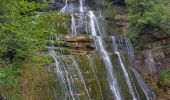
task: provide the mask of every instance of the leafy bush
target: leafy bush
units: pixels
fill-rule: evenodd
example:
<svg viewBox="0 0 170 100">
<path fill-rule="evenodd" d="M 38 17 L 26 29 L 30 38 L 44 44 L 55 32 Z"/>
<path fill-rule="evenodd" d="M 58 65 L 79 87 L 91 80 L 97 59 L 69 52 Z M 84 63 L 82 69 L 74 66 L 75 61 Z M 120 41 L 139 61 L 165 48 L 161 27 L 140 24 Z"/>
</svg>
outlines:
<svg viewBox="0 0 170 100">
<path fill-rule="evenodd" d="M 54 12 L 38 13 L 38 12 L 34 14 L 28 14 L 45 7 L 44 4 L 37 3 L 33 2 L 28 2 L 21 0 L 8 0 L 2 0 L 0 8 L 1 11 L 3 11 L 0 16 L 0 18 L 4 19 L 0 23 L 0 45 L 1 43 L 0 50 L 0 88 L 5 85 L 10 86 L 8 85 L 12 85 L 17 82 L 17 78 L 19 75 L 19 70 L 22 65 L 26 62 L 30 61 L 31 60 L 33 64 L 35 62 L 39 63 L 44 61 L 45 62 L 49 60 L 43 57 L 44 56 L 39 56 L 40 54 L 44 55 L 45 47 L 47 45 L 45 45 L 48 40 L 49 35 L 57 33 L 66 33 L 63 29 L 61 23 L 62 23 L 64 19 L 69 19 L 69 17 L 60 13 Z M 31 61 L 30 63 L 32 66 Z"/>
<path fill-rule="evenodd" d="M 161 72 L 160 77 L 161 80 L 170 80 L 170 71 L 163 71 L 165 72 Z"/>
<path fill-rule="evenodd" d="M 47 5 L 39 3 L 31 2 L 20 1 L 20 3 L 19 1 L 17 5 L 18 7 L 18 12 L 23 15 L 24 15 L 33 11 L 38 11 L 36 10 L 44 9 Z"/>
<path fill-rule="evenodd" d="M 100 6 L 104 9 L 104 15 L 105 17 L 109 17 L 114 18 L 115 13 L 115 9 L 112 3 L 106 0 L 101 0 Z"/>
<path fill-rule="evenodd" d="M 129 19 L 131 23 L 130 32 L 129 32 L 131 37 L 135 37 L 136 36 L 147 26 L 155 26 L 159 27 L 163 29 L 169 30 L 169 27 L 167 27 L 169 14 L 168 12 L 169 8 L 168 9 L 165 5 L 166 0 L 148 0 L 150 1 L 146 0 L 126 0 L 127 4 L 128 4 L 129 14 Z"/>
</svg>

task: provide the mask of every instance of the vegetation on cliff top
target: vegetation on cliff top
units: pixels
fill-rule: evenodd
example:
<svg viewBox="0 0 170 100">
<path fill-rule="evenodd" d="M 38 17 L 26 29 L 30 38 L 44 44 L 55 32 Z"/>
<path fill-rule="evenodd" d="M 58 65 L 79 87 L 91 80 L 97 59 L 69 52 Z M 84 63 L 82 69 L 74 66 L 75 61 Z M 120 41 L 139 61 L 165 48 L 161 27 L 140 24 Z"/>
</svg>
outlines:
<svg viewBox="0 0 170 100">
<path fill-rule="evenodd" d="M 138 35 L 143 31 L 141 30 L 145 30 L 145 28 L 149 26 L 158 27 L 166 31 L 166 32 L 170 32 L 170 26 L 169 28 L 170 20 L 170 14 L 169 12 L 170 8 L 167 7 L 166 4 L 169 1 L 167 0 L 135 0 L 126 0 L 127 6 L 128 4 L 129 16 L 129 21 L 131 22 L 131 26 L 129 32 L 129 36 L 132 38 L 136 37 Z"/>
<path fill-rule="evenodd" d="M 1 43 L 0 50 L 0 92 L 6 87 L 13 85 L 17 82 L 18 77 L 22 75 L 21 74 L 20 69 L 22 68 L 23 64 L 30 62 L 28 66 L 35 67 L 42 67 L 45 62 L 48 63 L 50 57 L 46 56 L 41 56 L 39 55 L 44 55 L 44 52 L 46 52 L 45 45 L 48 40 L 49 35 L 56 33 L 66 33 L 63 28 L 61 24 L 62 23 L 64 19 L 68 19 L 68 17 L 69 16 L 54 12 L 36 12 L 41 10 L 46 9 L 47 5 L 45 2 L 35 2 L 32 0 L 29 2 L 22 0 L 0 0 L 0 45 Z"/>
</svg>

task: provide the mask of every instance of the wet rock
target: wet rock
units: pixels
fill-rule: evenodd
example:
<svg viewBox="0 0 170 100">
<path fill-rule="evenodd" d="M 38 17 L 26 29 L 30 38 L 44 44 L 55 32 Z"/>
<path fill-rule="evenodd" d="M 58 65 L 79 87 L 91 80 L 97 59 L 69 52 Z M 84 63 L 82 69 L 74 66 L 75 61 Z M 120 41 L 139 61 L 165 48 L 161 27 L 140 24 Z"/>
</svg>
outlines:
<svg viewBox="0 0 170 100">
<path fill-rule="evenodd" d="M 48 3 L 48 7 L 47 10 L 60 10 L 62 8 L 62 4 L 60 3 Z"/>
<path fill-rule="evenodd" d="M 2 96 L 0 96 L 0 100 L 8 100 L 6 99 Z"/>
<path fill-rule="evenodd" d="M 64 39 L 66 40 L 64 41 L 71 42 L 90 42 L 92 39 L 93 38 L 87 35 L 67 35 Z"/>
<path fill-rule="evenodd" d="M 167 69 L 170 69 L 170 46 L 169 48 L 170 40 L 170 36 L 160 28 L 155 26 L 146 26 L 142 32 L 139 35 L 136 40 L 138 42 L 134 42 L 134 46 L 137 50 L 138 51 L 136 55 L 137 57 L 138 62 L 140 62 L 141 68 L 142 69 L 150 76 L 154 79 L 154 78 L 157 79 L 159 75 L 160 71 Z M 140 45 L 142 46 L 139 46 Z"/>
<path fill-rule="evenodd" d="M 0 22 L 3 22 L 5 20 L 2 18 L 0 18 Z"/>
<path fill-rule="evenodd" d="M 86 55 L 95 50 L 95 47 L 92 42 L 93 40 L 91 36 L 85 35 L 69 35 L 63 36 L 65 35 L 59 35 L 61 36 L 57 36 L 57 40 L 54 43 L 55 48 L 56 46 L 56 51 L 60 53 L 68 55 L 68 54 L 79 55 Z"/>
</svg>

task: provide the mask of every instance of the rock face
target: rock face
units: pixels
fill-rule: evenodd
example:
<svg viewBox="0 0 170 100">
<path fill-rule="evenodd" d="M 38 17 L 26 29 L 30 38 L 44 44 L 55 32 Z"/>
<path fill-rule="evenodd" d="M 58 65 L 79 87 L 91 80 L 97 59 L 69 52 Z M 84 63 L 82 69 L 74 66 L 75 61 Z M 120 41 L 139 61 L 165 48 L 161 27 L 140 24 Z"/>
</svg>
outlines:
<svg viewBox="0 0 170 100">
<path fill-rule="evenodd" d="M 62 7 L 62 3 L 57 3 L 59 2 L 55 3 L 48 3 L 48 7 L 47 10 L 60 10 Z"/>
<path fill-rule="evenodd" d="M 169 92 L 170 88 L 167 87 L 163 88 L 158 86 L 161 84 L 167 84 L 165 83 L 160 83 L 160 78 L 159 79 L 160 73 L 161 71 L 170 70 L 170 36 L 166 33 L 160 29 L 155 27 L 148 27 L 145 32 L 143 32 L 137 39 L 136 38 L 137 42 L 135 42 L 134 46 L 137 50 L 135 51 L 137 52 L 136 55 L 135 67 L 139 70 L 142 75 L 147 81 L 153 89 L 155 92 L 156 96 L 158 100 L 168 100 L 170 99 Z"/>
<path fill-rule="evenodd" d="M 138 42 L 135 47 L 139 47 L 140 49 L 137 54 L 137 57 L 138 65 L 141 65 L 141 68 L 145 70 L 147 73 L 147 74 L 152 76 L 156 78 L 161 70 L 170 69 L 170 46 L 169 48 L 170 41 L 170 37 L 164 32 L 161 29 L 153 27 L 150 27 L 150 29 L 145 29 L 150 31 L 148 31 L 143 33 L 137 38 Z M 138 45 L 141 44 L 141 46 Z"/>
<path fill-rule="evenodd" d="M 68 54 L 85 55 L 91 53 L 95 48 L 93 44 L 92 45 L 93 38 L 91 36 L 85 35 L 60 35 L 61 36 L 56 36 L 56 41 L 55 39 L 54 45 L 56 48 L 55 50 L 60 53 L 63 52 L 61 53 Z"/>
</svg>

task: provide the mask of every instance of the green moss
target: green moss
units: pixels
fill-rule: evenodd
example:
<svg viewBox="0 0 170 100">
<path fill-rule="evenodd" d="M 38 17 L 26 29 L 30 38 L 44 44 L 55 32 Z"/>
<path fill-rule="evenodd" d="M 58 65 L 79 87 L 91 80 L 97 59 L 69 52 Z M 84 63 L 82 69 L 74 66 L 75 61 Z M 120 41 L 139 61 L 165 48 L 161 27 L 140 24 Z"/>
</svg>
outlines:
<svg viewBox="0 0 170 100">
<path fill-rule="evenodd" d="M 119 64 L 118 58 L 116 54 L 112 54 L 111 56 L 112 60 L 113 64 L 112 62 L 114 69 L 113 67 L 114 72 L 116 75 L 118 82 L 118 83 L 120 87 L 121 92 L 122 90 L 122 96 L 123 94 L 124 98 L 128 100 L 132 98 L 130 92 L 129 94 L 129 90 L 124 77 L 123 74 L 122 70 Z"/>
<path fill-rule="evenodd" d="M 159 76 L 160 79 L 158 83 L 159 87 L 163 89 L 165 91 L 167 91 L 168 88 L 170 88 L 170 71 L 162 71 L 160 74 L 160 78 Z"/>
<path fill-rule="evenodd" d="M 164 71 L 160 73 L 160 79 L 163 80 L 170 80 L 170 71 Z"/>
<path fill-rule="evenodd" d="M 93 61 L 94 61 L 95 68 L 96 74 L 98 78 L 101 88 L 103 97 L 104 97 L 104 99 L 108 100 L 113 99 L 113 96 L 110 89 L 106 75 L 106 72 L 103 61 L 101 57 L 99 52 L 97 52 L 91 56 Z"/>
</svg>

